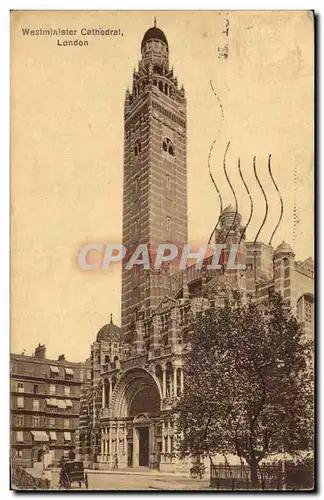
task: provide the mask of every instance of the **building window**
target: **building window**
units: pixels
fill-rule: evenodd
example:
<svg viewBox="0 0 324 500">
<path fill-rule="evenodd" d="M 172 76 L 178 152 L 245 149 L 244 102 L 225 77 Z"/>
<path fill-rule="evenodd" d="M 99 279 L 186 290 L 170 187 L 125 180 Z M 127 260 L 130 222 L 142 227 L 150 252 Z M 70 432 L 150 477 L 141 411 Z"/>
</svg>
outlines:
<svg viewBox="0 0 324 500">
<path fill-rule="evenodd" d="M 175 151 L 174 146 L 169 138 L 164 138 L 162 144 L 162 148 L 165 153 L 173 157 L 175 156 Z"/>
<path fill-rule="evenodd" d="M 64 389 L 64 393 L 66 396 L 70 396 L 70 391 L 71 393 L 70 389 L 70 386 L 65 386 Z"/>
<path fill-rule="evenodd" d="M 172 218 L 168 217 L 166 219 L 166 227 L 167 231 L 171 231 L 172 223 L 171 219 Z"/>
<path fill-rule="evenodd" d="M 134 155 L 137 156 L 141 153 L 141 142 L 138 138 L 138 141 L 137 139 L 134 145 Z"/>
<path fill-rule="evenodd" d="M 16 436 L 16 441 L 19 442 L 24 442 L 23 431 L 17 431 Z"/>
<path fill-rule="evenodd" d="M 38 385 L 34 385 L 33 388 L 33 390 L 34 394 L 38 394 L 39 390 L 39 386 Z"/>
<path fill-rule="evenodd" d="M 24 424 L 24 417 L 21 415 L 17 415 L 16 418 L 16 424 L 18 427 L 22 427 Z"/>
<path fill-rule="evenodd" d="M 50 366 L 50 378 L 58 378 L 59 376 L 59 367 L 57 366 Z"/>
<path fill-rule="evenodd" d="M 167 190 L 171 190 L 171 179 L 169 175 L 167 175 L 166 178 L 166 184 Z"/>
<path fill-rule="evenodd" d="M 22 449 L 16 449 L 16 457 L 18 458 L 22 458 L 23 454 L 22 453 Z"/>
<path fill-rule="evenodd" d="M 20 382 L 17 383 L 17 388 L 18 392 L 24 392 L 24 384 Z"/>
<path fill-rule="evenodd" d="M 64 419 L 64 428 L 69 428 L 70 426 L 70 420 L 68 419 Z"/>
<path fill-rule="evenodd" d="M 304 317 L 305 323 L 312 324 L 313 322 L 313 302 L 308 299 L 305 296 L 304 298 Z"/>
<path fill-rule="evenodd" d="M 69 432 L 64 432 L 64 441 L 67 442 L 71 442 L 71 433 Z"/>
<path fill-rule="evenodd" d="M 55 395 L 56 393 L 56 385 L 50 385 L 49 388 L 50 395 Z"/>
<path fill-rule="evenodd" d="M 39 400 L 33 400 L 33 410 L 35 411 L 39 411 L 40 407 L 40 403 Z"/>
<path fill-rule="evenodd" d="M 38 416 L 33 416 L 32 419 L 32 426 L 35 427 L 39 427 L 40 425 L 40 417 Z"/>
<path fill-rule="evenodd" d="M 55 417 L 50 417 L 49 420 L 49 426 L 51 427 L 55 427 Z"/>
<path fill-rule="evenodd" d="M 107 354 L 105 357 L 105 364 L 111 363 L 110 362 L 110 358 Z"/>
<path fill-rule="evenodd" d="M 73 369 L 69 368 L 65 368 L 65 380 L 72 380 L 74 375 L 74 373 Z"/>
<path fill-rule="evenodd" d="M 17 407 L 20 408 L 24 408 L 24 398 L 22 397 L 17 397 Z"/>
</svg>

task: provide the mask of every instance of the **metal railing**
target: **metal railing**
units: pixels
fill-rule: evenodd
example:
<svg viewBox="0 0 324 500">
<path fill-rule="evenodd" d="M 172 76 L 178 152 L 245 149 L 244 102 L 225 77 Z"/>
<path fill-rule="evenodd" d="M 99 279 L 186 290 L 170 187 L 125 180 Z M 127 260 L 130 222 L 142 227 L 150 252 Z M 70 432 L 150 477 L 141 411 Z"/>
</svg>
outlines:
<svg viewBox="0 0 324 500">
<path fill-rule="evenodd" d="M 248 490 L 255 489 L 272 491 L 281 490 L 311 490 L 314 486 L 314 470 L 308 465 L 277 462 L 279 463 L 264 463 L 257 468 L 257 483 L 252 485 L 251 471 L 249 465 L 236 465 L 212 464 L 210 468 L 210 486 L 220 490 Z"/>
</svg>

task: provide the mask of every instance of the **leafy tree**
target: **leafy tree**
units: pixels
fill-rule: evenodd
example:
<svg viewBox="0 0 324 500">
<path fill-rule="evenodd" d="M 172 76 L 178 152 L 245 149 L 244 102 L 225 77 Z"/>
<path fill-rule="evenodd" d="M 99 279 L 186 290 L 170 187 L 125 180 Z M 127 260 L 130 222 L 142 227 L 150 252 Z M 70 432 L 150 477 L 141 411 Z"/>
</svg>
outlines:
<svg viewBox="0 0 324 500">
<path fill-rule="evenodd" d="M 313 391 L 310 343 L 305 340 L 303 329 L 279 294 L 272 294 L 268 303 L 258 307 L 251 302 L 243 305 L 240 296 L 231 294 L 223 308 L 210 309 L 194 324 L 184 368 L 185 377 L 184 391 L 174 410 L 177 416 L 177 424 L 180 432 L 179 449 L 181 455 L 208 456 L 211 461 L 214 454 L 236 454 L 250 466 L 252 483 L 255 487 L 258 482 L 257 470 L 259 462 L 271 454 L 283 452 L 295 453 L 312 447 L 313 421 L 312 417 Z"/>
</svg>

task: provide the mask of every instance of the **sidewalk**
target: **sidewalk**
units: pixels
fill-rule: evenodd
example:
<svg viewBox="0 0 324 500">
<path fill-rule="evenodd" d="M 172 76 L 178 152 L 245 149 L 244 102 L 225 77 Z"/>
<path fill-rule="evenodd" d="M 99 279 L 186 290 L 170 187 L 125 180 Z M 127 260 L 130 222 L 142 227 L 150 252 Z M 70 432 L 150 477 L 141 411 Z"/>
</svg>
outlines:
<svg viewBox="0 0 324 500">
<path fill-rule="evenodd" d="M 190 478 L 189 471 L 188 473 L 182 472 L 161 472 L 156 469 L 142 468 L 144 469 L 125 468 L 123 469 L 105 470 L 101 470 L 85 469 L 85 473 L 96 474 L 110 474 L 125 475 L 154 476 L 154 475 L 164 477 L 180 477 L 188 479 Z"/>
</svg>

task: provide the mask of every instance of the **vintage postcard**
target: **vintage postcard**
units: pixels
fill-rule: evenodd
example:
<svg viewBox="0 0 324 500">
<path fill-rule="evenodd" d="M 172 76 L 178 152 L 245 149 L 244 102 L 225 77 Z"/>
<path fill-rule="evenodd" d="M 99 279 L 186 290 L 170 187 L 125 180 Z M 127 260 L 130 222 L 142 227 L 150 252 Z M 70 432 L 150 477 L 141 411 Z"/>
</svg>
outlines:
<svg viewBox="0 0 324 500">
<path fill-rule="evenodd" d="M 310 11 L 18 11 L 11 11 L 11 447 L 11 488 L 15 490 L 240 490 L 314 490 L 314 358 L 314 13 Z"/>
</svg>

